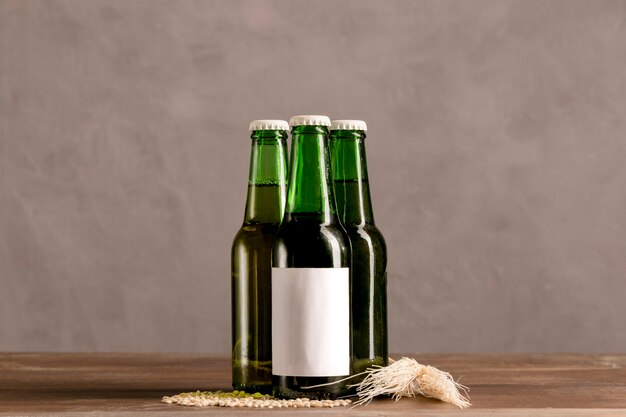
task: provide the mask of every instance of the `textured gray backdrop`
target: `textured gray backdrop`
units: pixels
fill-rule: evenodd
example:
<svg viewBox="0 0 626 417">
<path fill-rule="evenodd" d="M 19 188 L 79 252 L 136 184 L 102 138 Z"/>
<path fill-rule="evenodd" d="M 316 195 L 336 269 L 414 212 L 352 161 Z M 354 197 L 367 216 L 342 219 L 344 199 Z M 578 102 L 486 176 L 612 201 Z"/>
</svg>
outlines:
<svg viewBox="0 0 626 417">
<path fill-rule="evenodd" d="M 369 123 L 368 155 L 376 219 L 389 244 L 390 349 L 394 352 L 569 351 L 626 351 L 626 1 L 218 1 L 0 0 L 0 350 L 93 351 L 181 351 L 226 352 L 230 350 L 230 245 L 243 217 L 249 156 L 248 122 L 255 118 L 287 118 L 292 114 L 318 113 L 337 118 L 363 118 Z"/>
</svg>

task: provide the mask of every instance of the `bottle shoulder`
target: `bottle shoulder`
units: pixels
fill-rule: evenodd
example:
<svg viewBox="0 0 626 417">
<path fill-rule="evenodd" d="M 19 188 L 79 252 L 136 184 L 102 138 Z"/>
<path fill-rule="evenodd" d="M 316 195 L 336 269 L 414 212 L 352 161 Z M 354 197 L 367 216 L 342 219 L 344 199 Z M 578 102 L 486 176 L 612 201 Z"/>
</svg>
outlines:
<svg viewBox="0 0 626 417">
<path fill-rule="evenodd" d="M 276 235 L 273 245 L 273 253 L 274 265 L 278 267 L 349 267 L 351 249 L 349 236 L 340 224 L 295 224 L 290 221 L 282 225 Z"/>
<path fill-rule="evenodd" d="M 234 248 L 238 246 L 245 246 L 256 243 L 264 244 L 268 241 L 271 243 L 275 236 L 279 228 L 279 224 L 265 224 L 261 223 L 255 224 L 246 224 L 244 223 L 234 237 L 232 246 Z"/>
<path fill-rule="evenodd" d="M 277 234 L 277 238 L 292 238 L 305 239 L 318 238 L 324 240 L 332 239 L 333 240 L 340 239 L 344 240 L 348 238 L 347 232 L 339 222 L 334 222 L 329 224 L 316 222 L 284 222 L 278 229 Z"/>
<path fill-rule="evenodd" d="M 346 228 L 350 239 L 353 258 L 353 265 L 355 274 L 361 276 L 371 273 L 367 271 L 374 271 L 377 277 L 385 274 L 387 262 L 387 248 L 385 240 L 381 232 L 373 225 L 355 226 Z"/>
<path fill-rule="evenodd" d="M 376 253 L 386 258 L 387 250 L 387 246 L 384 238 L 381 232 L 373 225 L 347 225 L 346 230 L 349 237 L 352 249 L 353 255 L 368 253 Z"/>
<path fill-rule="evenodd" d="M 386 242 L 382 233 L 375 224 L 345 224 L 344 226 L 346 231 L 351 239 L 356 238 L 371 239 L 382 245 L 386 246 Z"/>
</svg>

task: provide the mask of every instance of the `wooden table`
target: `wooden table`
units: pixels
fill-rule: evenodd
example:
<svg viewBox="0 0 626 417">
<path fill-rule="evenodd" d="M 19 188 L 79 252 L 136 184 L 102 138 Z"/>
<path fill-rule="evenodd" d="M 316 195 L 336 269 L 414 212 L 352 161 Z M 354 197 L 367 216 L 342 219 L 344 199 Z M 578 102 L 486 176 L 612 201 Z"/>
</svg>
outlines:
<svg viewBox="0 0 626 417">
<path fill-rule="evenodd" d="M 161 396 L 196 390 L 228 390 L 230 386 L 230 363 L 227 357 L 192 354 L 122 354 L 104 353 L 54 354 L 0 353 L 0 415 L 33 415 L 38 414 L 70 416 L 88 415 L 93 416 L 191 415 L 250 416 L 257 414 L 287 416 L 303 415 L 330 416 L 352 415 L 379 416 L 433 416 L 452 415 L 475 416 L 626 416 L 626 355 L 552 354 L 459 355 L 447 354 L 429 354 L 411 355 L 423 363 L 433 365 L 450 372 L 470 389 L 472 409 L 459 410 L 450 405 L 424 398 L 404 399 L 396 403 L 390 400 L 378 400 L 366 407 L 323 409 L 287 409 L 261 410 L 257 409 L 191 408 L 160 403 Z"/>
</svg>

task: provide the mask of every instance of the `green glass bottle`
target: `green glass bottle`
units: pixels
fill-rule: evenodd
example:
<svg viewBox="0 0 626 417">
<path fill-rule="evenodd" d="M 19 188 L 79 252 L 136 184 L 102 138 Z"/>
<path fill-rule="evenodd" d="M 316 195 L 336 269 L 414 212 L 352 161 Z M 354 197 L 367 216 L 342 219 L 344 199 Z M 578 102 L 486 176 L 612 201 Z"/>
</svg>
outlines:
<svg viewBox="0 0 626 417">
<path fill-rule="evenodd" d="M 341 221 L 350 238 L 352 253 L 351 311 L 353 372 L 357 374 L 374 365 L 386 366 L 388 361 L 387 300 L 387 252 L 384 238 L 374 223 L 368 178 L 365 150 L 366 123 L 359 120 L 334 120 L 331 125 L 331 149 L 332 171 L 338 213 Z"/>
<path fill-rule="evenodd" d="M 233 389 L 249 392 L 271 393 L 272 388 L 271 359 L 271 255 L 272 243 L 283 217 L 287 187 L 287 152 L 286 144 L 289 127 L 286 121 L 278 120 L 255 120 L 250 125 L 252 145 L 247 198 L 244 221 L 233 242 L 231 258 L 232 274 L 232 370 Z"/>
<path fill-rule="evenodd" d="M 274 395 L 284 398 L 305 397 L 322 399 L 335 398 L 346 393 L 346 384 L 338 384 L 310 389 L 306 387 L 338 381 L 351 374 L 350 347 L 350 281 L 349 277 L 350 251 L 349 239 L 337 216 L 330 173 L 330 158 L 328 146 L 330 120 L 324 116 L 295 116 L 289 121 L 292 128 L 292 142 L 289 187 L 284 220 L 275 238 L 272 256 L 272 356 Z"/>
</svg>

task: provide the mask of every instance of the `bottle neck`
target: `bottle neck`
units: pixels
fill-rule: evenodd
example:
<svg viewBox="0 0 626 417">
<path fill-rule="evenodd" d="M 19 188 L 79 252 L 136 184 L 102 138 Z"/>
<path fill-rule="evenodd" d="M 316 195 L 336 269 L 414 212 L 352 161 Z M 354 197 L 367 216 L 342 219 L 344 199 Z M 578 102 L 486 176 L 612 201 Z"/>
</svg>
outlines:
<svg viewBox="0 0 626 417">
<path fill-rule="evenodd" d="M 257 224 L 261 223 L 278 224 L 282 221 L 286 197 L 287 158 L 286 147 L 287 133 L 280 130 L 260 130 L 253 131 L 251 136 L 252 142 L 247 198 L 244 222 L 246 224 Z"/>
<path fill-rule="evenodd" d="M 294 220 L 311 220 L 318 221 L 322 224 L 330 224 L 336 221 L 336 211 L 332 185 L 330 181 L 329 168 L 328 131 L 326 127 L 320 126 L 295 126 L 292 131 L 292 142 L 289 186 L 285 216 L 287 221 Z"/>
<path fill-rule="evenodd" d="M 335 189 L 337 209 L 340 220 L 345 224 L 354 224 L 359 225 L 374 224 L 373 214 L 370 195 L 365 150 L 365 135 L 364 131 L 346 130 L 336 130 L 331 133 L 332 169 L 333 181 Z"/>
</svg>

